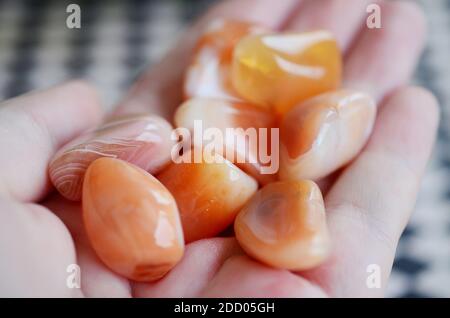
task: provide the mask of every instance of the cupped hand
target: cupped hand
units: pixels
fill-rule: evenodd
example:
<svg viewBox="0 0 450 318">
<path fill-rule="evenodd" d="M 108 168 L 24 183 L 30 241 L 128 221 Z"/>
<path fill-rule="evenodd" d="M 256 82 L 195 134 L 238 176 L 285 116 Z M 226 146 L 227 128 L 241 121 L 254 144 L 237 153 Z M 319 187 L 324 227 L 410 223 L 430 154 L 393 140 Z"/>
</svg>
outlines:
<svg viewBox="0 0 450 318">
<path fill-rule="evenodd" d="M 425 34 L 425 25 L 422 13 L 413 3 L 380 1 L 382 29 L 366 28 L 366 8 L 373 0 L 282 0 L 275 3 L 271 0 L 228 0 L 214 7 L 183 36 L 178 46 L 138 80 L 118 107 L 115 114 L 149 112 L 169 118 L 180 101 L 182 75 L 190 57 L 188 53 L 203 26 L 214 18 L 221 17 L 253 21 L 279 30 L 329 29 L 334 33 L 345 56 L 344 79 L 346 85 L 368 90 L 379 100 L 379 112 L 373 133 L 367 145 L 356 159 L 338 174 L 323 183 L 328 224 L 333 245 L 332 254 L 326 263 L 313 270 L 297 273 L 269 268 L 245 256 L 233 238 L 212 238 L 188 244 L 183 260 L 162 279 L 154 283 L 134 283 L 112 272 L 102 264 L 90 247 L 82 226 L 79 204 L 66 201 L 52 191 L 47 172 L 48 162 L 58 148 L 84 131 L 99 124 L 102 116 L 95 91 L 82 82 L 72 82 L 45 91 L 32 93 L 4 102 L 0 110 L 0 258 L 0 296 L 111 297 L 312 297 L 383 296 L 399 238 L 413 209 L 420 181 L 433 145 L 438 121 L 438 109 L 435 98 L 424 89 L 403 86 L 408 82 L 421 51 Z M 68 288 L 68 269 L 72 263 L 80 266 L 81 288 Z M 380 289 L 366 283 L 373 268 L 380 269 Z"/>
</svg>

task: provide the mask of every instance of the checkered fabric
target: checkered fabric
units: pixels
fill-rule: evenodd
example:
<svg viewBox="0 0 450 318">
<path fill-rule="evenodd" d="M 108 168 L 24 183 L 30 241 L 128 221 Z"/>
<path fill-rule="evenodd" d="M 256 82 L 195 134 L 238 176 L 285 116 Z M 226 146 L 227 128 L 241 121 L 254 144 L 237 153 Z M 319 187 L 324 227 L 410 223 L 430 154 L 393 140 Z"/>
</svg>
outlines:
<svg viewBox="0 0 450 318">
<path fill-rule="evenodd" d="M 32 1 L 0 0 L 0 100 L 6 99 L 36 88 L 43 88 L 74 77 L 80 77 L 92 81 L 100 89 L 105 105 L 110 109 L 144 67 L 156 60 L 172 45 L 185 25 L 211 4 L 214 0 L 116 1 Z M 413 218 L 401 238 L 387 294 L 392 297 L 450 297 L 450 58 L 450 0 L 417 0 L 423 7 L 429 19 L 429 37 L 428 44 L 415 77 L 415 82 L 430 89 L 437 95 L 442 107 L 442 121 L 439 132 L 439 140 L 425 178 Z M 67 16 L 66 7 L 68 3 L 79 3 L 82 9 L 82 28 L 78 30 L 66 28 L 65 21 Z"/>
</svg>

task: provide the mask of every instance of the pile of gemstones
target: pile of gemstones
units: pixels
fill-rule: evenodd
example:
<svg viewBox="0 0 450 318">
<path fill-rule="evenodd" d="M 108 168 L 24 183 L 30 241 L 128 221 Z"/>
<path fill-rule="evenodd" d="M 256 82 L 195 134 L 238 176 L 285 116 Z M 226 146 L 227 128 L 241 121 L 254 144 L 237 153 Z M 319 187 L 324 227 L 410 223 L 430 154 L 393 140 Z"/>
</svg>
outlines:
<svg viewBox="0 0 450 318">
<path fill-rule="evenodd" d="M 91 244 L 99 258 L 112 270 L 132 280 L 148 282 L 161 278 L 182 259 L 186 243 L 222 235 L 234 225 L 234 234 L 242 249 L 252 258 L 271 267 L 299 271 L 310 269 L 325 261 L 331 249 L 322 194 L 316 183 L 350 162 L 361 150 L 371 133 L 376 113 L 375 101 L 365 93 L 341 88 L 342 56 L 333 35 L 326 31 L 279 34 L 258 26 L 238 21 L 216 20 L 207 27 L 197 43 L 191 65 L 187 69 L 184 85 L 185 100 L 175 113 L 173 125 L 192 130 L 194 121 L 201 120 L 204 127 L 229 128 L 279 128 L 279 139 L 268 141 L 279 143 L 279 171 L 271 174 L 261 173 L 264 163 L 255 160 L 237 160 L 238 156 L 226 156 L 216 162 L 174 162 L 171 155 L 175 142 L 171 137 L 172 125 L 162 118 L 152 115 L 133 116 L 117 118 L 65 145 L 54 157 L 49 167 L 50 178 L 61 195 L 70 200 L 82 202 L 83 222 Z M 238 149 L 240 143 L 228 153 L 258 158 L 255 150 Z M 192 148 L 183 151 L 187 156 L 198 146 L 193 141 Z M 230 148 L 226 139 L 219 147 Z"/>
</svg>

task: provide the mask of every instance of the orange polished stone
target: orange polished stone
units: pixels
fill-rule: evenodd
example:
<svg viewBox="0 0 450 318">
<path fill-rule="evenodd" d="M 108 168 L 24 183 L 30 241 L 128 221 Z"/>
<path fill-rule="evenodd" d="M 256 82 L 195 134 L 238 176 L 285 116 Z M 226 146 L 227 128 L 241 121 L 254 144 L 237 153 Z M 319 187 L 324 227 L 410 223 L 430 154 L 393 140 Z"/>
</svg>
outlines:
<svg viewBox="0 0 450 318">
<path fill-rule="evenodd" d="M 239 100 L 232 88 L 229 78 L 229 68 L 231 63 L 233 51 L 236 44 L 243 37 L 250 34 L 261 34 L 266 30 L 261 27 L 244 22 L 224 19 L 217 19 L 207 25 L 204 32 L 199 38 L 195 48 L 193 60 L 187 71 L 184 86 L 184 93 L 186 98 L 199 97 L 209 97 L 237 101 Z"/>
<path fill-rule="evenodd" d="M 268 156 L 272 154 L 271 146 L 272 142 L 277 143 L 274 155 L 278 156 L 278 144 L 279 140 L 277 134 L 272 141 L 271 128 L 275 127 L 275 120 L 272 113 L 260 107 L 241 102 L 234 102 L 209 98 L 194 98 L 183 103 L 176 111 L 174 119 L 176 127 L 188 128 L 194 135 L 199 129 L 205 139 L 208 129 L 218 129 L 222 137 L 212 140 L 201 140 L 202 145 L 195 144 L 196 147 L 208 147 L 208 142 L 214 143 L 216 148 L 222 150 L 221 154 L 263 184 L 276 180 L 276 171 L 271 173 L 269 169 L 271 162 L 264 164 L 266 158 L 262 158 L 261 153 Z M 278 158 L 276 164 L 278 168 Z M 193 141 L 197 140 L 194 136 Z"/>
<path fill-rule="evenodd" d="M 65 198 L 76 201 L 81 200 L 82 185 L 85 172 L 90 163 L 101 157 L 109 157 L 121 159 L 136 165 L 151 173 L 157 172 L 170 162 L 170 152 L 174 143 L 171 139 L 172 126 L 162 118 L 155 116 L 139 115 L 141 116 L 126 116 L 114 119 L 93 132 L 88 132 L 64 146 L 54 157 L 49 166 L 49 174 L 52 182 L 56 188 Z"/>
<path fill-rule="evenodd" d="M 208 163 L 204 161 L 200 163 L 173 163 L 158 175 L 158 178 L 174 196 L 180 211 L 181 219 L 186 243 L 201 239 L 215 236 L 232 224 L 236 215 L 241 208 L 256 191 L 258 186 L 256 181 L 230 162 L 222 158 L 223 163 Z"/>
<path fill-rule="evenodd" d="M 315 95 L 338 88 L 341 82 L 342 57 L 337 44 L 331 33 L 324 31 L 316 31 L 315 32 L 284 34 L 276 34 L 247 36 L 238 43 L 235 48 L 231 74 L 232 86 L 242 98 L 252 103 L 273 109 L 277 114 L 283 114 L 300 102 Z"/>
<path fill-rule="evenodd" d="M 313 181 L 287 181 L 271 183 L 259 190 L 240 212 L 236 218 L 234 226 L 236 237 L 240 245 L 248 255 L 265 264 L 278 268 L 293 270 L 306 270 L 317 266 L 325 260 L 329 253 L 330 243 L 326 221 L 324 203 L 320 190 Z"/>
<path fill-rule="evenodd" d="M 295 107 L 286 114 L 280 126 L 281 143 L 280 156 L 280 171 L 279 176 L 281 180 L 306 179 L 317 180 L 331 173 L 346 164 L 358 154 L 365 144 L 372 130 L 376 114 L 376 103 L 370 96 L 357 91 L 342 89 L 317 96 Z"/>
<path fill-rule="evenodd" d="M 184 241 L 177 207 L 174 199 L 170 193 L 156 178 L 139 168 L 123 161 L 110 158 L 102 158 L 93 162 L 87 170 L 83 187 L 83 218 L 87 234 L 94 250 L 101 260 L 110 268 L 116 272 L 130 279 L 138 281 L 153 281 L 162 277 L 181 260 L 184 250 Z"/>
</svg>

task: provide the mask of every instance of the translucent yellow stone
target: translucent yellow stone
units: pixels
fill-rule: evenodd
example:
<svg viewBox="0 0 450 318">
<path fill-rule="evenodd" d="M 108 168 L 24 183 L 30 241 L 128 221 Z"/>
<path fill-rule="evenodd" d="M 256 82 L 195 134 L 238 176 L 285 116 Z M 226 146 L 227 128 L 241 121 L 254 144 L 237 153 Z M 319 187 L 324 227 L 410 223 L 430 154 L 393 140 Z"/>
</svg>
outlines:
<svg viewBox="0 0 450 318">
<path fill-rule="evenodd" d="M 341 80 L 342 57 L 336 42 L 331 33 L 324 31 L 314 31 L 316 32 L 284 34 L 254 35 L 247 36 L 240 41 L 235 48 L 231 72 L 231 81 L 234 88 L 242 98 L 252 103 L 273 109 L 277 114 L 283 114 L 300 102 L 308 98 L 327 91 L 335 89 L 340 86 Z"/>
</svg>

